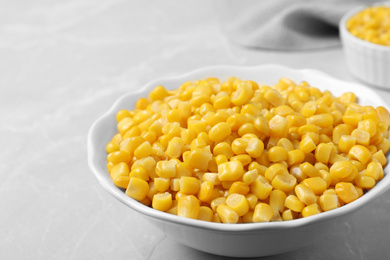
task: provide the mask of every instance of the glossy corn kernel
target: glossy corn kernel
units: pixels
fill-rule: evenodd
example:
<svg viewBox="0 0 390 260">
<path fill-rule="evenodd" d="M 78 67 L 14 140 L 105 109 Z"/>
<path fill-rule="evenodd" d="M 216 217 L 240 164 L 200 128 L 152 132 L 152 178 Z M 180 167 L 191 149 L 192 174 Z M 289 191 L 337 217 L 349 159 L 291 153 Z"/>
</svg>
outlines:
<svg viewBox="0 0 390 260">
<path fill-rule="evenodd" d="M 322 163 L 327 164 L 328 163 L 331 156 L 331 153 L 334 152 L 334 148 L 332 144 L 328 143 L 321 143 L 316 147 L 315 152 L 315 157 L 317 161 Z"/>
<path fill-rule="evenodd" d="M 320 196 L 319 202 L 322 210 L 324 211 L 328 211 L 340 207 L 340 204 L 339 199 L 336 193 L 332 194 L 325 194 L 324 192 L 324 194 Z"/>
<path fill-rule="evenodd" d="M 302 209 L 301 213 L 304 218 L 307 217 L 321 213 L 321 211 L 318 205 L 319 204 L 313 203 L 315 204 L 311 204 L 303 208 L 303 211 Z"/>
<path fill-rule="evenodd" d="M 212 127 L 209 132 L 209 136 L 212 141 L 216 142 L 220 142 L 226 138 L 231 134 L 231 125 L 225 122 L 221 122 Z"/>
<path fill-rule="evenodd" d="M 253 222 L 270 222 L 274 214 L 273 210 L 271 206 L 265 203 L 261 203 L 257 204 L 254 210 L 253 218 Z"/>
<path fill-rule="evenodd" d="M 200 182 L 197 178 L 193 177 L 190 177 L 184 176 L 180 178 L 180 192 L 181 192 L 188 195 L 193 195 L 198 193 L 200 189 Z"/>
<path fill-rule="evenodd" d="M 244 173 L 243 177 L 242 175 L 243 182 L 249 185 L 252 184 L 259 175 L 258 170 L 256 169 L 252 169 Z"/>
<path fill-rule="evenodd" d="M 300 141 L 299 145 L 299 149 L 303 151 L 306 154 L 310 153 L 316 149 L 316 143 L 310 136 L 306 136 Z"/>
<path fill-rule="evenodd" d="M 176 165 L 174 161 L 161 161 L 157 162 L 155 170 L 157 175 L 160 177 L 167 178 L 172 178 L 176 176 Z"/>
<path fill-rule="evenodd" d="M 235 181 L 239 179 L 244 173 L 244 169 L 242 164 L 241 161 L 237 160 L 236 161 L 232 161 L 224 163 L 218 165 L 218 178 L 222 181 Z"/>
<path fill-rule="evenodd" d="M 234 210 L 225 204 L 221 204 L 217 207 L 216 211 L 222 223 L 226 223 L 233 224 L 238 222 L 239 218 L 239 217 L 235 210 Z"/>
<path fill-rule="evenodd" d="M 288 120 L 282 116 L 276 115 L 270 120 L 269 121 L 269 134 L 270 136 L 283 137 L 287 136 L 288 124 Z"/>
<path fill-rule="evenodd" d="M 233 182 L 229 189 L 228 194 L 230 195 L 235 193 L 243 195 L 249 194 L 248 193 L 250 190 L 250 188 L 248 184 L 244 182 L 238 181 L 234 182 Z"/>
<path fill-rule="evenodd" d="M 214 189 L 214 183 L 206 180 L 207 181 L 205 181 L 201 183 L 199 192 L 198 196 L 199 200 L 204 202 L 209 200 L 212 196 Z"/>
<path fill-rule="evenodd" d="M 363 173 L 359 173 L 355 179 L 355 184 L 359 187 L 363 189 L 368 190 L 374 187 L 376 183 L 376 181 L 373 177 L 365 175 L 364 172 Z"/>
<path fill-rule="evenodd" d="M 275 146 L 271 148 L 270 148 L 268 153 L 268 157 L 271 162 L 277 162 L 286 161 L 287 159 L 287 152 L 284 147 L 279 146 Z"/>
<path fill-rule="evenodd" d="M 298 199 L 307 205 L 310 205 L 316 202 L 317 200 L 317 198 L 313 191 L 307 186 L 303 184 L 297 184 L 294 189 L 297 197 L 300 198 Z"/>
<path fill-rule="evenodd" d="M 155 195 L 153 196 L 152 205 L 153 208 L 161 211 L 166 211 L 170 209 L 172 205 L 172 196 L 170 193 L 166 192 L 164 193 L 155 194 Z"/>
<path fill-rule="evenodd" d="M 183 196 L 179 198 L 177 208 L 177 212 L 178 216 L 195 219 L 197 219 L 199 214 L 200 207 L 200 203 L 198 199 L 195 196 L 191 195 L 186 195 L 188 196 Z"/>
<path fill-rule="evenodd" d="M 207 206 L 200 206 L 199 210 L 198 217 L 197 219 L 199 220 L 211 222 L 213 218 L 213 213 L 212 209 Z"/>
<path fill-rule="evenodd" d="M 319 126 L 323 128 L 333 126 L 334 120 L 333 116 L 330 114 L 315 114 L 317 115 L 313 115 L 306 119 L 309 124 L 313 124 Z"/>
<path fill-rule="evenodd" d="M 288 151 L 287 154 L 287 162 L 289 166 L 296 164 L 302 163 L 304 160 L 305 159 L 305 155 L 303 151 L 299 149 L 293 149 L 295 150 Z"/>
<path fill-rule="evenodd" d="M 244 195 L 236 193 L 233 193 L 228 196 L 226 200 L 226 205 L 228 206 L 236 212 L 239 217 L 240 217 L 248 213 L 249 209 L 249 205 Z"/>
<path fill-rule="evenodd" d="M 304 207 L 306 206 L 297 196 L 293 195 L 290 195 L 286 197 L 284 205 L 287 208 L 295 212 L 301 212 Z"/>
<path fill-rule="evenodd" d="M 256 138 L 250 138 L 245 149 L 245 150 L 252 158 L 256 158 L 260 157 L 264 149 L 264 144 L 260 139 Z"/>
<path fill-rule="evenodd" d="M 362 163 L 365 164 L 368 162 L 371 157 L 371 155 L 369 151 L 365 146 L 359 145 L 355 145 L 349 150 L 348 154 L 354 159 L 356 159 Z"/>
<path fill-rule="evenodd" d="M 139 201 L 143 200 L 145 198 L 149 191 L 149 186 L 147 182 L 141 179 L 134 177 L 130 179 L 128 186 L 126 190 L 126 194 L 132 198 Z"/>
<path fill-rule="evenodd" d="M 154 185 L 155 189 L 159 192 L 164 192 L 168 190 L 170 186 L 170 180 L 169 178 L 157 177 L 158 178 L 154 178 Z"/>
<path fill-rule="evenodd" d="M 326 181 L 320 177 L 310 177 L 312 178 L 308 178 L 302 181 L 302 184 L 306 185 L 308 187 L 313 191 L 315 195 L 320 195 L 327 189 L 328 185 Z"/>
<path fill-rule="evenodd" d="M 188 162 L 187 162 L 191 168 L 199 169 L 202 170 L 206 171 L 208 169 L 208 165 L 210 161 L 212 158 L 212 153 L 205 150 L 198 148 L 196 148 L 191 151 L 190 152 L 188 158 Z"/>
<path fill-rule="evenodd" d="M 277 189 L 286 193 L 288 193 L 293 190 L 297 182 L 296 178 L 293 175 L 289 174 L 284 174 L 280 175 L 276 175 L 273 179 L 272 182 L 272 186 L 276 189 Z"/>
<path fill-rule="evenodd" d="M 383 175 L 383 170 L 382 165 L 378 162 L 370 162 L 367 166 L 367 168 L 364 175 L 371 177 L 376 181 L 382 178 L 384 174 Z"/>
<path fill-rule="evenodd" d="M 318 177 L 320 175 L 319 172 L 319 171 L 315 166 L 308 162 L 305 162 L 301 164 L 300 163 L 299 167 L 302 172 L 304 176 L 313 177 Z"/>
<path fill-rule="evenodd" d="M 335 185 L 335 190 L 338 196 L 343 202 L 348 203 L 349 203 L 357 199 L 359 196 L 358 192 L 354 185 L 352 183 L 340 182 Z"/>
<path fill-rule="evenodd" d="M 269 205 L 272 207 L 273 211 L 283 212 L 285 207 L 285 201 L 287 196 L 286 195 L 283 191 L 276 189 L 271 192 L 269 199 Z"/>
<path fill-rule="evenodd" d="M 250 185 L 251 191 L 258 199 L 263 200 L 269 197 L 269 195 L 271 192 L 273 188 L 273 187 L 268 180 L 264 177 L 260 175 L 259 175 L 254 182 Z"/>
</svg>

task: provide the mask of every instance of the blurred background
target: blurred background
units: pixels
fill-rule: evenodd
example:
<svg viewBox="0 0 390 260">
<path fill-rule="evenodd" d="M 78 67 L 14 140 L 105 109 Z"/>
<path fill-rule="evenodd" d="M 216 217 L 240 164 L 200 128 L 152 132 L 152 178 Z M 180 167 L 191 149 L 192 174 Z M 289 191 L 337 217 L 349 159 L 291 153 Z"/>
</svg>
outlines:
<svg viewBox="0 0 390 260">
<path fill-rule="evenodd" d="M 253 1 L 244 6 L 243 1 L 169 0 L 162 1 L 108 0 L 1 0 L 0 7 L 0 143 L 0 259 L 226 259 L 194 250 L 165 237 L 163 233 L 113 198 L 101 188 L 88 168 L 86 145 L 87 135 L 90 125 L 123 94 L 137 89 L 154 79 L 182 74 L 205 66 L 222 65 L 254 66 L 265 64 L 280 64 L 296 69 L 310 68 L 319 70 L 339 79 L 357 82 L 348 72 L 338 36 L 337 23 L 343 12 L 353 6 L 367 1 L 344 1 L 335 8 L 334 1 L 324 1 L 317 5 L 294 0 L 295 6 L 275 4 L 265 1 L 262 6 Z M 390 200 L 390 193 L 387 193 L 352 217 L 336 235 L 322 238 L 314 244 L 297 251 L 266 259 L 368 259 L 389 257 L 388 244 L 389 226 L 376 226 L 386 221 Z M 383 97 L 390 97 L 387 91 L 376 89 Z"/>
</svg>

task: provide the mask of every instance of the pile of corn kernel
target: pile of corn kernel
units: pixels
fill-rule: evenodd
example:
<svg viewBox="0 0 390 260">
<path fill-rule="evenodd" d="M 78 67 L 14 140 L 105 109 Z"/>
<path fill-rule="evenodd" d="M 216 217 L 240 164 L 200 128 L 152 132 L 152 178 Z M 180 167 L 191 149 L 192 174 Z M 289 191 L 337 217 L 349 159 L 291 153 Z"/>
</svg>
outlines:
<svg viewBox="0 0 390 260">
<path fill-rule="evenodd" d="M 221 223 L 244 223 L 289 220 L 305 217 L 338 208 L 357 199 L 373 187 L 384 176 L 383 167 L 387 164 L 386 154 L 390 148 L 389 134 L 390 118 L 388 111 L 384 107 L 360 106 L 354 93 L 345 93 L 336 98 L 328 91 L 321 91 L 305 82 L 298 84 L 283 77 L 273 86 L 259 85 L 253 81 L 246 81 L 232 77 L 223 82 L 213 78 L 184 83 L 178 89 L 169 91 L 159 85 L 150 93 L 148 98 L 141 98 L 137 101 L 135 110 L 120 110 L 116 116 L 118 132 L 107 145 L 107 168 L 116 186 L 123 188 L 128 196 L 155 209 L 184 217 Z"/>
<path fill-rule="evenodd" d="M 377 44 L 383 45 L 390 46 L 390 6 L 379 6 L 375 7 L 370 7 L 356 14 L 347 21 L 347 28 L 350 33 L 357 37 L 370 42 Z"/>
</svg>

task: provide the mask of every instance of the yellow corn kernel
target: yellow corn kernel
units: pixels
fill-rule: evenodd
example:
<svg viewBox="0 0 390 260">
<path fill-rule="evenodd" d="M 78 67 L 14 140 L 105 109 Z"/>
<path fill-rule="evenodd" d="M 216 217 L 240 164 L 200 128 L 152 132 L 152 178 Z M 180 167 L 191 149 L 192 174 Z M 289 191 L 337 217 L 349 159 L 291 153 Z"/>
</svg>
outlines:
<svg viewBox="0 0 390 260">
<path fill-rule="evenodd" d="M 233 193 L 229 195 L 226 200 L 226 205 L 228 206 L 236 212 L 239 217 L 240 215 L 240 217 L 246 214 L 249 210 L 249 205 L 244 195 L 236 193 Z M 217 210 L 218 212 L 218 207 Z"/>
<path fill-rule="evenodd" d="M 296 164 L 301 163 L 304 161 L 305 157 L 305 155 L 303 151 L 299 149 L 293 149 L 295 150 L 288 151 L 287 154 L 287 162 L 289 166 Z"/>
<path fill-rule="evenodd" d="M 130 178 L 135 177 L 142 179 L 146 181 L 148 181 L 150 179 L 148 173 L 145 169 L 146 168 L 140 167 L 135 167 L 137 168 L 133 168 L 129 174 L 129 176 Z"/>
<path fill-rule="evenodd" d="M 119 150 L 119 145 L 118 145 L 111 141 L 112 142 L 110 142 L 106 145 L 106 149 L 107 153 L 111 153 Z"/>
<path fill-rule="evenodd" d="M 339 199 L 335 191 L 334 190 L 334 194 L 327 193 L 322 195 L 321 195 L 319 200 L 320 206 L 323 211 L 327 211 L 340 207 L 340 204 Z"/>
<path fill-rule="evenodd" d="M 357 199 L 359 196 L 358 192 L 355 187 L 352 183 L 342 182 L 340 182 L 335 185 L 335 190 L 338 196 L 343 202 L 348 203 L 349 203 Z"/>
<path fill-rule="evenodd" d="M 307 178 L 307 175 L 301 171 L 303 170 L 300 169 L 300 165 L 294 165 L 292 166 L 291 166 L 289 170 L 290 174 L 294 176 L 297 180 L 298 183 L 302 181 L 306 178 Z"/>
<path fill-rule="evenodd" d="M 309 205 L 304 208 L 303 209 L 301 213 L 304 218 L 307 217 L 321 213 L 321 211 L 318 205 L 319 204 L 314 203 Z"/>
<path fill-rule="evenodd" d="M 383 151 L 381 150 L 378 151 L 371 156 L 376 159 L 382 166 L 385 166 L 387 164 L 387 160 L 385 155 Z"/>
<path fill-rule="evenodd" d="M 258 175 L 259 177 L 258 171 L 257 169 L 253 169 L 251 170 L 250 170 L 245 173 L 244 174 L 242 178 L 244 183 L 246 183 L 248 185 L 252 184 L 255 180 L 257 177 Z"/>
<path fill-rule="evenodd" d="M 280 138 L 277 143 L 276 146 L 278 146 L 282 147 L 288 152 L 294 150 L 294 146 L 291 141 L 287 138 Z"/>
<path fill-rule="evenodd" d="M 270 120 L 269 121 L 269 134 L 270 136 L 283 137 L 287 136 L 288 128 L 288 120 L 282 116 L 276 115 Z"/>
<path fill-rule="evenodd" d="M 376 183 L 376 180 L 372 177 L 365 175 L 364 172 L 363 173 L 359 173 L 355 179 L 355 184 L 359 187 L 363 189 L 370 189 L 374 187 Z"/>
<path fill-rule="evenodd" d="M 230 123 L 231 129 L 232 131 L 236 131 L 244 124 L 248 122 L 248 120 L 246 116 L 241 114 L 232 114 L 226 121 L 229 125 Z"/>
<path fill-rule="evenodd" d="M 355 167 L 351 161 L 340 161 L 336 162 L 331 166 L 329 171 L 332 178 L 336 178 L 341 179 L 346 178 L 351 175 L 354 171 L 357 171 L 356 167 Z"/>
<path fill-rule="evenodd" d="M 264 175 L 269 181 L 272 181 L 276 175 L 286 175 L 288 174 L 288 170 L 287 169 L 284 165 L 279 163 L 276 163 L 267 168 Z"/>
<path fill-rule="evenodd" d="M 317 105 L 315 101 L 309 101 L 305 103 L 300 111 L 301 114 L 306 118 L 308 118 L 315 114 L 315 113 L 317 109 Z"/>
<path fill-rule="evenodd" d="M 144 199 L 148 193 L 149 189 L 149 186 L 147 182 L 141 179 L 134 177 L 130 179 L 128 186 L 126 190 L 126 194 L 132 198 L 136 200 L 140 201 Z"/>
<path fill-rule="evenodd" d="M 222 204 L 226 204 L 226 197 L 218 197 L 214 199 L 210 202 L 210 205 L 213 211 L 216 212 L 217 207 Z"/>
<path fill-rule="evenodd" d="M 304 207 L 306 206 L 297 196 L 293 195 L 290 195 L 286 197 L 284 205 L 287 208 L 295 212 L 301 212 Z"/>
<path fill-rule="evenodd" d="M 352 133 L 353 129 L 354 128 L 350 125 L 346 124 L 340 124 L 336 126 L 335 126 L 333 130 L 333 136 L 332 134 L 333 143 L 338 144 L 342 135 L 349 135 Z"/>
<path fill-rule="evenodd" d="M 106 167 L 109 173 L 110 171 L 110 174 L 112 169 L 114 165 L 114 164 L 110 162 L 108 162 L 106 166 Z"/>
<path fill-rule="evenodd" d="M 272 186 L 276 189 L 280 190 L 286 193 L 287 193 L 293 190 L 297 182 L 296 178 L 293 175 L 289 174 L 285 174 L 281 175 L 277 175 L 273 178 L 272 182 Z"/>
<path fill-rule="evenodd" d="M 178 137 L 173 137 L 169 143 L 165 152 L 168 156 L 170 158 L 178 158 L 181 156 L 184 143 L 183 139 Z"/>
<path fill-rule="evenodd" d="M 244 173 L 244 169 L 242 164 L 241 161 L 237 160 L 236 161 L 232 161 L 224 163 L 218 165 L 218 178 L 222 181 L 235 181 L 239 179 Z"/>
<path fill-rule="evenodd" d="M 170 179 L 170 184 L 169 189 L 174 192 L 176 192 L 180 190 L 180 179 L 178 178 L 173 178 L 175 179 Z"/>
<path fill-rule="evenodd" d="M 176 165 L 174 161 L 161 161 L 157 162 L 155 170 L 157 175 L 160 177 L 167 178 L 174 178 L 176 175 Z"/>
<path fill-rule="evenodd" d="M 274 214 L 273 210 L 271 206 L 265 203 L 261 203 L 257 204 L 254 210 L 253 218 L 253 222 L 270 222 Z"/>
<path fill-rule="evenodd" d="M 321 127 L 324 128 L 331 126 L 333 126 L 334 120 L 333 116 L 330 114 L 315 114 L 317 115 L 313 115 L 306 119 L 308 124 L 313 124 Z"/>
<path fill-rule="evenodd" d="M 252 162 L 252 158 L 249 155 L 245 154 L 239 154 L 241 155 L 237 155 L 230 158 L 230 161 L 239 161 L 241 162 L 243 166 L 245 166 L 251 163 Z"/>
<path fill-rule="evenodd" d="M 125 176 L 129 177 L 129 168 L 128 164 L 124 162 L 120 162 L 112 167 L 110 173 L 112 179 L 114 180 L 119 176 Z"/>
<path fill-rule="evenodd" d="M 356 139 L 356 143 L 364 146 L 368 146 L 370 143 L 370 134 L 367 132 L 360 129 L 356 129 L 352 131 L 351 136 L 355 137 Z"/>
<path fill-rule="evenodd" d="M 254 125 L 253 124 L 248 122 L 249 123 L 246 123 L 240 126 L 240 127 L 237 132 L 240 137 L 241 135 L 241 137 L 245 135 L 246 134 L 253 134 L 257 135 L 257 131 Z"/>
<path fill-rule="evenodd" d="M 234 193 L 240 194 L 242 195 L 246 195 L 250 190 L 249 185 L 243 182 L 239 181 L 235 182 L 233 182 L 229 189 L 228 194 L 230 195 Z"/>
<path fill-rule="evenodd" d="M 322 163 L 327 164 L 328 163 L 331 156 L 331 154 L 333 151 L 333 145 L 332 145 L 328 143 L 321 143 L 316 147 L 315 152 L 315 157 L 317 161 Z"/>
<path fill-rule="evenodd" d="M 316 146 L 316 144 L 313 139 L 309 136 L 305 136 L 300 142 L 299 145 L 299 149 L 303 151 L 306 154 L 310 153 L 315 150 Z"/>
<path fill-rule="evenodd" d="M 266 136 L 270 135 L 269 134 L 270 129 L 269 128 L 269 123 L 267 119 L 263 116 L 260 115 L 255 119 L 253 123 L 257 131 L 262 134 Z"/>
<path fill-rule="evenodd" d="M 220 204 L 216 209 L 216 211 L 222 223 L 226 223 L 233 224 L 237 223 L 239 219 L 239 217 L 235 210 L 234 210 L 230 207 L 224 204 Z"/>
<path fill-rule="evenodd" d="M 196 148 L 191 151 L 190 152 L 188 158 L 188 163 L 191 168 L 198 169 L 205 171 L 208 169 L 208 165 L 213 156 L 212 156 L 211 152 L 208 152 L 204 150 L 199 148 Z"/>
<path fill-rule="evenodd" d="M 267 169 L 267 167 L 263 165 L 260 165 L 258 162 L 254 161 L 253 162 L 249 164 L 248 169 L 250 171 L 254 169 L 256 169 L 258 174 L 259 175 L 263 175 L 264 177 L 265 172 Z"/>
<path fill-rule="evenodd" d="M 264 94 L 264 98 L 271 104 L 275 107 L 276 107 L 280 106 L 285 105 L 286 101 L 284 97 L 276 90 L 271 88 L 267 88 Z"/>
<path fill-rule="evenodd" d="M 235 155 L 236 154 L 246 154 L 246 149 L 248 145 L 249 139 L 243 138 L 238 138 L 234 140 L 231 145 L 231 148 Z"/>
<path fill-rule="evenodd" d="M 276 189 L 271 192 L 269 198 L 269 205 L 272 207 L 273 211 L 283 212 L 284 210 L 286 197 L 287 197 L 285 193 L 283 191 Z"/>
<path fill-rule="evenodd" d="M 253 210 L 257 204 L 258 200 L 257 196 L 255 194 L 251 193 L 250 193 L 245 196 L 249 206 L 250 210 Z"/>
<path fill-rule="evenodd" d="M 338 146 L 340 152 L 347 153 L 348 153 L 351 148 L 355 145 L 356 145 L 356 137 L 349 135 L 342 135 L 340 138 Z"/>
<path fill-rule="evenodd" d="M 313 177 L 318 177 L 319 175 L 319 170 L 314 166 L 310 163 L 309 162 L 305 162 L 301 164 L 300 163 L 299 167 L 304 175 L 306 176 Z"/>
<path fill-rule="evenodd" d="M 382 122 L 384 122 L 389 129 L 390 126 L 390 116 L 389 111 L 385 108 L 381 106 L 378 106 L 376 109 L 377 112 Z"/>
<path fill-rule="evenodd" d="M 253 96 L 253 90 L 251 85 L 247 83 L 243 82 L 237 86 L 237 90 L 232 94 L 231 101 L 234 105 L 239 106 L 241 106 L 247 103 Z"/>
<path fill-rule="evenodd" d="M 271 148 L 270 148 L 268 153 L 268 157 L 271 162 L 277 162 L 286 161 L 287 159 L 287 152 L 283 147 L 279 146 L 275 146 Z"/>
<path fill-rule="evenodd" d="M 152 205 L 153 208 L 161 211 L 166 211 L 170 209 L 172 205 L 172 196 L 170 193 L 166 192 L 164 193 L 155 194 L 155 195 L 153 196 Z"/>
<path fill-rule="evenodd" d="M 327 189 L 328 185 L 326 181 L 320 177 L 310 177 L 312 178 L 308 178 L 302 181 L 302 185 L 303 184 L 307 186 L 313 191 L 315 195 L 320 195 Z"/>
<path fill-rule="evenodd" d="M 129 129 L 133 127 L 136 123 L 131 117 L 125 117 L 118 122 L 117 127 L 118 130 L 121 136 L 123 136 Z"/>
<path fill-rule="evenodd" d="M 147 141 L 145 141 L 137 147 L 134 151 L 134 156 L 139 159 L 140 158 L 142 158 L 150 156 L 152 153 L 152 148 L 151 144 Z"/>
<path fill-rule="evenodd" d="M 317 198 L 313 191 L 310 188 L 303 184 L 297 184 L 294 189 L 296 194 L 296 195 L 299 199 L 301 201 L 307 205 L 310 205 L 316 202 L 317 200 Z"/>
<path fill-rule="evenodd" d="M 211 222 L 213 218 L 213 212 L 211 208 L 207 206 L 200 206 L 198 216 L 198 218 L 196 219 L 201 220 Z"/>
<path fill-rule="evenodd" d="M 208 201 L 211 197 L 213 193 L 214 187 L 214 183 L 206 180 L 207 181 L 202 182 L 202 183 L 200 186 L 200 188 L 198 196 L 199 200 L 205 202 L 203 201 Z"/>
<path fill-rule="evenodd" d="M 264 144 L 260 139 L 256 138 L 250 138 L 245 149 L 245 150 L 252 158 L 256 158 L 260 157 L 264 149 Z"/>
<path fill-rule="evenodd" d="M 191 195 L 186 195 L 188 196 L 183 196 L 179 198 L 177 208 L 177 212 L 178 216 L 190 218 L 195 219 L 198 217 L 200 208 L 200 203 L 198 199 L 195 196 Z"/>
<path fill-rule="evenodd" d="M 273 187 L 267 179 L 261 175 L 260 174 L 250 186 L 251 190 L 251 191 L 258 199 L 263 200 L 269 197 L 270 194 L 273 188 Z"/>
<path fill-rule="evenodd" d="M 130 180 L 129 176 L 122 176 L 120 175 L 115 178 L 113 178 L 113 181 L 116 186 L 121 188 L 126 189 L 128 185 Z"/>
<path fill-rule="evenodd" d="M 377 123 L 372 119 L 367 119 L 360 121 L 358 124 L 358 129 L 359 129 L 368 133 L 369 133 L 370 137 L 372 137 L 376 134 L 377 130 Z"/>
<path fill-rule="evenodd" d="M 221 143 L 216 144 L 213 149 L 213 155 L 217 157 L 218 155 L 222 155 L 226 156 L 227 159 L 230 159 L 234 154 L 231 147 L 228 143 L 224 142 L 219 142 Z"/>
<path fill-rule="evenodd" d="M 221 183 L 221 182 L 218 176 L 218 173 L 205 173 L 202 177 L 203 181 L 209 181 L 213 183 L 215 185 L 220 185 Z"/>
<path fill-rule="evenodd" d="M 382 150 L 385 154 L 386 153 L 390 150 L 390 140 L 386 138 L 383 138 L 383 140 L 378 146 L 378 150 Z"/>
<path fill-rule="evenodd" d="M 354 159 L 356 159 L 362 163 L 365 164 L 370 160 L 371 156 L 370 152 L 369 151 L 365 146 L 359 145 L 355 145 L 349 150 L 348 155 L 350 156 Z"/>
<path fill-rule="evenodd" d="M 212 127 L 209 132 L 209 136 L 212 141 L 216 142 L 220 142 L 226 138 L 231 134 L 231 128 L 230 124 L 225 122 L 221 122 Z"/>
<path fill-rule="evenodd" d="M 231 97 L 225 92 L 219 92 L 216 96 L 213 102 L 213 107 L 216 109 L 221 109 L 228 108 L 230 106 L 231 102 Z"/>
<path fill-rule="evenodd" d="M 170 186 L 170 180 L 169 178 L 157 177 L 158 178 L 154 178 L 154 182 L 155 188 L 158 192 L 164 192 L 168 190 Z"/>
<path fill-rule="evenodd" d="M 282 220 L 285 221 L 292 220 L 296 218 L 296 213 L 293 211 L 289 209 L 285 210 L 282 213 Z"/>
<path fill-rule="evenodd" d="M 124 109 L 119 111 L 118 111 L 116 115 L 116 119 L 118 123 L 119 122 L 124 118 L 128 117 L 130 118 L 131 116 L 130 112 L 128 110 Z"/>
<path fill-rule="evenodd" d="M 384 174 L 383 171 L 382 165 L 378 162 L 370 162 L 367 166 L 367 168 L 364 175 L 371 177 L 376 181 L 382 178 Z"/>
<path fill-rule="evenodd" d="M 180 192 L 181 192 L 188 195 L 193 195 L 198 193 L 200 189 L 200 182 L 197 178 L 193 177 L 184 176 L 180 178 Z"/>
<path fill-rule="evenodd" d="M 125 151 L 116 151 L 109 154 L 108 153 L 107 160 L 108 162 L 113 164 L 114 165 L 118 164 L 122 162 L 124 162 L 128 164 L 131 160 L 131 157 L 129 153 Z"/>
</svg>

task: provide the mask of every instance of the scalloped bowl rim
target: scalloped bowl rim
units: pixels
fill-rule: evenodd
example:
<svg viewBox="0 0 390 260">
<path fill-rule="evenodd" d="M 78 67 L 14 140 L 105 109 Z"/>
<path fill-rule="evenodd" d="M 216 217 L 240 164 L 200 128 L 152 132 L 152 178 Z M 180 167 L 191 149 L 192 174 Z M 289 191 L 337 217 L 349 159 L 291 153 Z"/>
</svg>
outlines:
<svg viewBox="0 0 390 260">
<path fill-rule="evenodd" d="M 377 183 L 375 187 L 358 199 L 339 208 L 312 216 L 288 221 L 260 223 L 232 224 L 227 224 L 208 222 L 186 218 L 159 211 L 144 205 L 126 195 L 125 192 L 114 185 L 109 176 L 105 167 L 99 166 L 98 157 L 99 153 L 106 152 L 102 147 L 97 147 L 96 141 L 100 139 L 99 134 L 102 129 L 107 128 L 106 122 L 114 118 L 119 107 L 129 98 L 146 93 L 156 86 L 174 82 L 178 87 L 179 84 L 189 80 L 194 80 L 206 77 L 216 77 L 222 73 L 225 77 L 232 76 L 239 73 L 255 73 L 263 70 L 268 71 L 278 71 L 278 73 L 282 73 L 280 77 L 287 77 L 291 75 L 299 76 L 303 78 L 319 78 L 340 85 L 349 89 L 359 89 L 369 93 L 379 104 L 389 110 L 389 108 L 384 100 L 375 92 L 371 89 L 360 84 L 347 82 L 333 78 L 322 72 L 311 69 L 305 69 L 297 70 L 274 64 L 250 67 L 226 66 L 214 66 L 198 69 L 179 76 L 175 76 L 151 81 L 138 91 L 125 94 L 118 99 L 108 110 L 93 123 L 88 133 L 87 147 L 88 153 L 88 163 L 91 171 L 105 190 L 117 199 L 132 209 L 148 217 L 183 225 L 222 232 L 255 232 L 269 230 L 295 229 L 304 226 L 314 225 L 318 223 L 336 218 L 356 211 L 385 192 L 390 187 L 390 175 L 386 165 L 384 178 Z M 309 80 L 305 80 L 311 84 Z M 346 92 L 343 88 L 342 92 Z"/>
<path fill-rule="evenodd" d="M 372 2 L 374 3 L 360 5 L 352 9 L 343 15 L 339 23 L 339 27 L 346 38 L 347 37 L 349 38 L 348 39 L 368 48 L 379 50 L 379 51 L 390 52 L 390 46 L 388 46 L 377 44 L 361 39 L 350 33 L 346 26 L 347 21 L 354 15 L 365 9 L 370 7 L 381 6 L 390 6 L 390 1 L 385 1 L 387 2 Z"/>
</svg>

